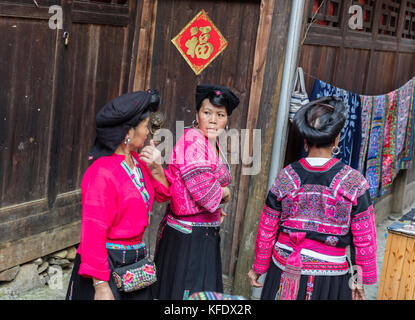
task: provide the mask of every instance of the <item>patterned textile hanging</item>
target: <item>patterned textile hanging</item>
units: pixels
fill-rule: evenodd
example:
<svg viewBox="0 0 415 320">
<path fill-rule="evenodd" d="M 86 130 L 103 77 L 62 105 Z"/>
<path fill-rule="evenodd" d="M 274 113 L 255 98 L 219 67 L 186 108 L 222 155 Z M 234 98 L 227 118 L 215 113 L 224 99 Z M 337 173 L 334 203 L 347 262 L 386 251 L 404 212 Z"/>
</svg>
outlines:
<svg viewBox="0 0 415 320">
<path fill-rule="evenodd" d="M 360 150 L 362 137 L 361 116 L 361 100 L 360 95 L 349 92 L 343 89 L 340 89 L 332 85 L 316 79 L 314 85 L 310 98 L 311 101 L 324 96 L 335 96 L 341 98 L 344 103 L 348 106 L 348 117 L 341 133 L 339 144 L 340 152 L 337 157 L 345 163 L 351 166 L 352 168 L 357 169 L 359 165 Z"/>
<path fill-rule="evenodd" d="M 414 123 L 414 107 L 415 77 L 398 89 L 391 92 L 385 95 L 376 96 L 371 99 L 367 96 L 361 96 L 363 102 L 362 104 L 364 110 L 364 102 L 371 101 L 373 112 L 371 121 L 372 125 L 369 134 L 365 139 L 369 139 L 368 144 L 367 159 L 366 166 L 364 164 L 365 158 L 365 150 L 361 150 L 360 168 L 365 175 L 370 185 L 370 191 L 372 199 L 378 196 L 384 195 L 390 188 L 400 169 L 408 169 L 412 163 L 412 150 Z M 362 123 L 368 120 L 364 118 L 366 115 L 362 109 Z M 367 171 L 364 173 L 365 166 Z"/>
<path fill-rule="evenodd" d="M 415 124 L 415 77 L 407 82 L 401 89 L 399 96 L 403 98 L 400 99 L 404 109 L 408 108 L 407 122 L 405 138 L 403 143 L 402 150 L 398 150 L 399 154 L 398 158 L 400 163 L 397 165 L 399 169 L 408 169 L 412 167 L 412 155 L 414 134 Z"/>
<path fill-rule="evenodd" d="M 365 176 L 369 183 L 369 190 L 372 201 L 377 195 L 381 174 L 381 162 L 384 122 L 384 117 L 386 100 L 384 95 L 381 95 L 372 97 L 373 98 L 366 97 L 365 100 L 370 101 L 373 112 L 370 127 L 370 134 L 368 140 L 368 146 Z"/>
</svg>

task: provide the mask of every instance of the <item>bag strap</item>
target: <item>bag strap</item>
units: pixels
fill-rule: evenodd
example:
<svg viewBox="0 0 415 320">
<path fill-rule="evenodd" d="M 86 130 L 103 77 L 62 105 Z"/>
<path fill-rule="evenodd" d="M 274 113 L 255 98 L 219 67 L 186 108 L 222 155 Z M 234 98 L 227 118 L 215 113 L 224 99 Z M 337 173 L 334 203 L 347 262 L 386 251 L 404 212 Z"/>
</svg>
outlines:
<svg viewBox="0 0 415 320">
<path fill-rule="evenodd" d="M 295 92 L 297 90 L 298 80 L 299 72 L 299 68 L 297 68 L 297 70 L 295 72 L 295 77 L 293 86 L 293 90 L 291 91 Z"/>
<path fill-rule="evenodd" d="M 303 69 L 300 67 L 298 67 L 298 73 L 300 81 L 300 85 L 301 93 L 305 93 L 306 95 L 305 84 Z"/>
<path fill-rule="evenodd" d="M 293 92 L 298 91 L 303 94 L 306 94 L 305 86 L 304 73 L 302 67 L 298 67 L 295 73 L 295 77 L 293 89 Z"/>
<path fill-rule="evenodd" d="M 149 232 L 148 251 L 146 247 L 147 255 L 146 253 L 147 258 L 150 258 L 151 247 L 150 243 L 151 239 L 151 235 L 150 220 L 150 213 L 148 210 L 148 208 L 146 204 L 147 215 L 149 218 L 149 224 L 148 228 Z M 144 188 L 147 190 L 144 174 L 142 172 L 141 168 L 138 167 L 138 162 L 133 157 L 133 160 L 136 166 L 137 172 L 137 173 L 142 175 L 143 179 Z M 140 171 L 140 172 L 138 171 L 139 169 Z M 138 177 L 137 177 L 138 179 L 140 178 Z"/>
<path fill-rule="evenodd" d="M 148 207 L 146 205 L 147 213 L 148 218 L 149 216 L 148 235 L 148 239 L 149 239 L 148 243 L 147 258 L 150 259 L 151 255 L 150 256 L 151 248 L 151 233 L 150 218 L 150 214 L 152 214 L 148 211 Z M 143 178 L 144 188 L 146 188 L 147 190 L 144 176 L 143 174 Z"/>
</svg>

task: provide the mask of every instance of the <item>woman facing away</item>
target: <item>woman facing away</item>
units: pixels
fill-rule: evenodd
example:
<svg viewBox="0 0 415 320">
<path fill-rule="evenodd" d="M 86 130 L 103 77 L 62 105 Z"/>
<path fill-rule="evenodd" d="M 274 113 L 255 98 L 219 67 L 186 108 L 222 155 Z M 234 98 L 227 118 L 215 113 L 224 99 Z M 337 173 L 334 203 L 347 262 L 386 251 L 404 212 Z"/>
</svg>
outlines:
<svg viewBox="0 0 415 320">
<path fill-rule="evenodd" d="M 360 173 L 332 156 L 339 152 L 338 143 L 341 131 L 346 121 L 346 106 L 336 97 L 323 97 L 308 104 L 298 111 L 294 119 L 294 126 L 304 139 L 306 150 L 309 156 L 285 167 L 278 175 L 269 192 L 260 218 L 255 250 L 255 262 L 248 274 L 252 287 L 262 287 L 258 280 L 259 275 L 267 273 L 260 299 L 273 299 L 290 300 L 365 299 L 363 284 L 368 286 L 377 282 L 376 254 L 377 242 L 374 210 L 370 199 L 368 182 Z M 356 268 L 360 285 L 355 285 L 355 276 L 351 277 L 350 270 Z M 346 249 L 350 245 L 351 267 L 346 258 Z"/>
<path fill-rule="evenodd" d="M 143 148 L 149 131 L 148 126 L 150 112 L 156 111 L 160 102 L 160 97 L 156 91 L 149 90 L 125 94 L 110 101 L 96 114 L 96 139 L 90 154 L 94 161 L 84 174 L 81 185 L 82 197 L 82 209 L 81 236 L 73 271 L 68 287 L 66 300 L 152 299 L 151 286 L 130 293 L 119 292 L 111 274 L 114 269 L 133 264 L 146 256 L 146 246 L 142 239 L 148 224 L 154 199 L 160 202 L 169 200 L 169 184 L 160 163 L 161 154 L 152 144 Z M 136 153 L 142 147 L 141 154 Z"/>
<path fill-rule="evenodd" d="M 170 159 L 167 174 L 171 183 L 171 201 L 164 218 L 160 225 L 155 260 L 158 272 L 158 280 L 154 287 L 154 296 L 158 299 L 186 299 L 193 293 L 201 291 L 223 292 L 220 244 L 220 225 L 225 215 L 221 206 L 230 199 L 230 191 L 226 186 L 230 183 L 231 179 L 229 166 L 217 140 L 218 136 L 224 131 L 227 124 L 228 118 L 239 103 L 239 99 L 228 89 L 222 86 L 210 85 L 198 85 L 196 91 L 196 119 L 193 123 L 193 127 L 186 130 L 175 146 Z"/>
</svg>

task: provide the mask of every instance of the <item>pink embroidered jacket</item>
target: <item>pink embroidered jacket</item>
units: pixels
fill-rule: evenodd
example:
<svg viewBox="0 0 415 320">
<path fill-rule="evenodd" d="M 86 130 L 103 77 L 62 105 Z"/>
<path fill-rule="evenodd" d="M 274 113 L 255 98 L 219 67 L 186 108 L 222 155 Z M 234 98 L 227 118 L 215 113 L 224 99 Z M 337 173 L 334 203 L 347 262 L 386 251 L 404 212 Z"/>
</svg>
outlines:
<svg viewBox="0 0 415 320">
<path fill-rule="evenodd" d="M 350 245 L 351 251 L 352 264 L 356 265 L 363 284 L 374 284 L 377 280 L 376 251 L 377 247 L 375 217 L 370 198 L 368 182 L 359 172 L 333 158 L 322 167 L 312 166 L 304 159 L 289 165 L 280 172 L 269 192 L 260 219 L 255 248 L 255 260 L 253 268 L 256 273 L 261 274 L 266 272 L 272 259 L 277 266 L 284 268 L 291 253 L 304 249 L 314 252 L 313 258 L 305 257 L 301 252 L 302 271 L 312 274 L 332 275 L 347 273 L 348 265 L 345 258 L 346 252 L 346 247 Z M 330 258 L 320 260 L 321 256 Z"/>
<path fill-rule="evenodd" d="M 128 245 L 140 243 L 145 230 L 149 223 L 149 215 L 151 211 L 154 199 L 160 203 L 170 199 L 169 190 L 162 184 L 153 178 L 150 171 L 145 163 L 139 159 L 139 154 L 132 152 L 133 156 L 137 161 L 142 172 L 149 197 L 148 212 L 144 200 L 128 172 L 124 156 L 114 154 L 110 156 L 99 158 L 88 168 L 83 177 L 81 185 L 82 197 L 82 208 L 81 237 L 78 252 L 81 257 L 81 264 L 78 274 L 87 277 L 94 277 L 105 281 L 109 281 L 110 273 L 107 257 L 106 242 Z"/>
<path fill-rule="evenodd" d="M 171 195 L 171 200 L 170 204 L 172 212 L 176 218 L 183 220 L 195 222 L 214 222 L 220 219 L 221 208 L 219 207 L 222 199 L 222 188 L 229 184 L 231 179 L 230 175 L 225 163 L 218 157 L 214 148 L 205 136 L 196 129 L 191 128 L 186 130 L 175 146 L 169 161 L 169 165 L 167 174 L 171 183 L 170 189 Z"/>
</svg>

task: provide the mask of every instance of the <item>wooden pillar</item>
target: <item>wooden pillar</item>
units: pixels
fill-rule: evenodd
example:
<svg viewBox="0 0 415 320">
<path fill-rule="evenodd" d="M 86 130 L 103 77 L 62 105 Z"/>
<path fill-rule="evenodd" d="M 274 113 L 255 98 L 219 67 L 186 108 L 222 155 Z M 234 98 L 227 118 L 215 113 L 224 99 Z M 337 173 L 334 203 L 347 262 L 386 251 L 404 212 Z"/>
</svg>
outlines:
<svg viewBox="0 0 415 320">
<path fill-rule="evenodd" d="M 133 53 L 136 57 L 135 62 L 135 66 L 133 62 L 131 68 L 130 87 L 130 91 L 144 90 L 148 89 L 150 85 L 151 67 L 152 63 L 153 49 L 158 2 L 158 0 L 144 0 L 142 7 L 141 18 L 137 25 L 137 30 L 135 35 Z M 137 19 L 140 19 L 140 13 L 137 13 Z"/>
<path fill-rule="evenodd" d="M 392 202 L 392 212 L 402 214 L 405 208 L 404 208 L 407 180 L 407 174 L 408 170 L 401 170 L 398 174 L 393 184 L 393 188 L 392 191 L 393 195 Z"/>
<path fill-rule="evenodd" d="M 271 24 L 273 16 L 274 6 L 274 1 L 261 0 L 260 19 L 258 27 L 255 52 L 254 69 L 252 79 L 248 113 L 246 125 L 247 133 L 247 137 L 245 137 L 245 144 L 243 148 L 244 158 L 252 156 L 253 138 L 252 130 L 256 128 L 257 124 L 258 115 L 260 108 L 261 92 L 264 82 L 265 66 L 264 62 L 267 56 L 271 30 Z M 244 175 L 242 170 L 237 199 L 238 199 L 232 245 L 231 252 L 230 269 L 229 274 L 233 277 L 235 269 L 238 250 L 241 238 L 241 229 L 243 224 L 245 211 L 245 206 L 247 199 L 247 192 L 250 179 L 250 175 Z M 242 167 L 247 167 L 242 163 Z"/>
<path fill-rule="evenodd" d="M 247 275 L 253 263 L 255 240 L 261 211 L 266 198 L 267 186 L 275 125 L 277 113 L 284 62 L 286 44 L 287 42 L 292 1 L 286 0 L 274 0 L 274 6 L 271 25 L 271 31 L 269 40 L 267 57 L 265 61 L 265 70 L 257 122 L 256 128 L 261 130 L 261 170 L 259 174 L 250 177 L 250 181 L 247 193 L 247 200 L 245 208 L 244 222 L 239 250 L 233 287 L 233 293 L 247 297 L 250 296 L 251 288 Z"/>
</svg>

